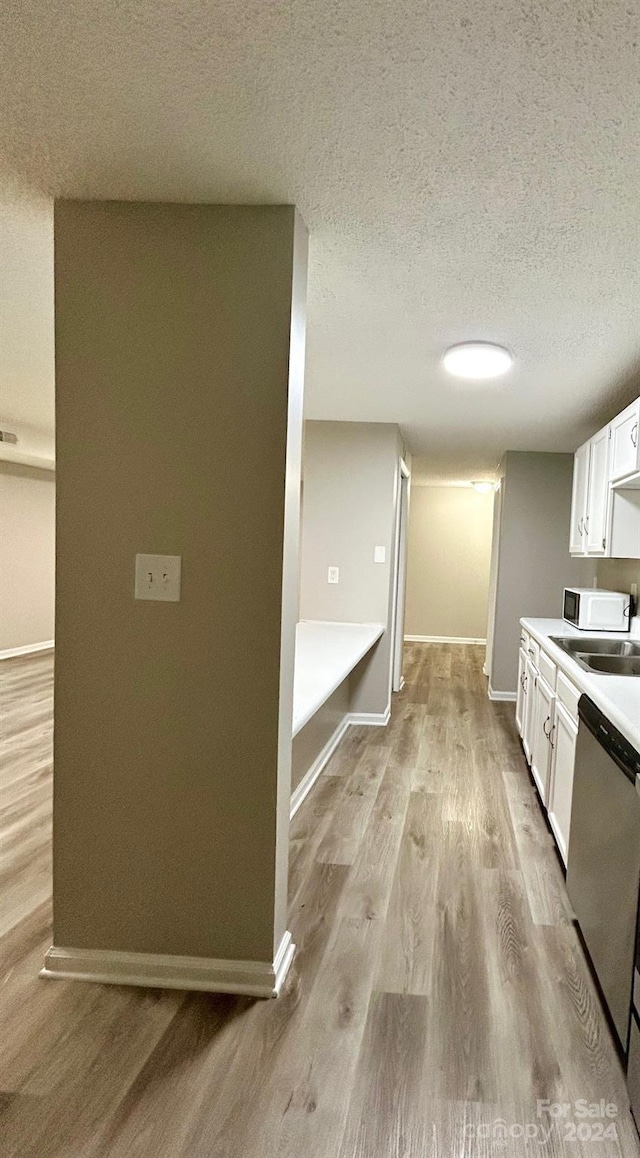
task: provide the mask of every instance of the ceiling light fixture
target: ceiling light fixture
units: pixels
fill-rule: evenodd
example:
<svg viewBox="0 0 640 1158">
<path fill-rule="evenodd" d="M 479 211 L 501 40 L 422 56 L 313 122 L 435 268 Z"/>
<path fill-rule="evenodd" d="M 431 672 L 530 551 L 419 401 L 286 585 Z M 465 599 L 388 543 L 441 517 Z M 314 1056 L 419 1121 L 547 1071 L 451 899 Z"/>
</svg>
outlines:
<svg viewBox="0 0 640 1158">
<path fill-rule="evenodd" d="M 501 376 L 509 370 L 513 363 L 513 358 L 509 351 L 503 347 L 487 342 L 472 341 L 463 343 L 450 347 L 444 354 L 443 363 L 446 370 L 454 376 L 467 379 L 484 380 Z"/>
<path fill-rule="evenodd" d="M 479 493 L 484 494 L 492 492 L 494 489 L 494 485 L 492 482 L 484 481 L 474 481 L 470 484 L 476 492 Z"/>
</svg>

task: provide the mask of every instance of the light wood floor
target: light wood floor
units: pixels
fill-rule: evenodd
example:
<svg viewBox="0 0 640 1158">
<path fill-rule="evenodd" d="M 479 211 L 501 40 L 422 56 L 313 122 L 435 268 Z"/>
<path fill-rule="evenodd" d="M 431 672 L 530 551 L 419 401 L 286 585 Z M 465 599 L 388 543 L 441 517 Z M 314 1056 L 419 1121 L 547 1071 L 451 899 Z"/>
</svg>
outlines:
<svg viewBox="0 0 640 1158">
<path fill-rule="evenodd" d="M 4 748 L 0 803 L 0 1153 L 21 1158 L 480 1158 L 489 1156 L 639 1155 L 619 1065 L 571 920 L 563 880 L 515 735 L 512 706 L 487 701 L 480 648 L 413 644 L 407 648 L 406 682 L 387 729 L 352 728 L 291 826 L 290 926 L 299 949 L 283 995 L 277 1002 L 39 980 L 37 973 L 50 940 L 51 658 L 5 661 L 0 669 Z M 598 1141 L 594 1120 L 574 1117 L 574 1101 L 602 1099 L 618 1106 L 617 1140 Z M 572 1105 L 544 1143 L 540 1129 L 552 1121 L 535 1113 L 540 1098 Z"/>
</svg>

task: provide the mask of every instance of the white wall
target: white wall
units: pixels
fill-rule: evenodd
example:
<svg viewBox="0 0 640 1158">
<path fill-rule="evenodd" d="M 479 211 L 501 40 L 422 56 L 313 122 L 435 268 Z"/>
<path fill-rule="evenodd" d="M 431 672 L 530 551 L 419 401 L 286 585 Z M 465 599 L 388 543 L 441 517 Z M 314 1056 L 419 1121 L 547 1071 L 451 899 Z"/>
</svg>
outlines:
<svg viewBox="0 0 640 1158">
<path fill-rule="evenodd" d="M 426 486 L 413 486 L 411 493 L 408 548 L 405 636 L 485 639 L 486 631 L 492 527 L 493 494 L 479 494 L 471 488 Z"/>
<path fill-rule="evenodd" d="M 22 448 L 43 457 L 53 458 L 54 398 L 54 305 L 53 282 L 53 204 L 51 199 L 21 185 L 4 174 L 0 180 L 0 346 L 0 426 L 7 424 L 12 430 L 19 423 Z"/>
<path fill-rule="evenodd" d="M 54 637 L 55 500 L 55 476 L 52 472 L 0 461 L 0 652 L 48 641 Z"/>
<path fill-rule="evenodd" d="M 388 708 L 390 691 L 393 550 L 395 530 L 395 508 L 398 462 L 403 447 L 397 426 L 390 424 L 309 421 L 305 425 L 300 614 L 301 619 L 384 623 L 388 629 L 352 682 L 351 711 L 382 713 Z M 328 566 L 340 567 L 339 584 L 327 583 Z M 386 563 L 374 563 L 374 546 L 385 547 Z"/>
</svg>

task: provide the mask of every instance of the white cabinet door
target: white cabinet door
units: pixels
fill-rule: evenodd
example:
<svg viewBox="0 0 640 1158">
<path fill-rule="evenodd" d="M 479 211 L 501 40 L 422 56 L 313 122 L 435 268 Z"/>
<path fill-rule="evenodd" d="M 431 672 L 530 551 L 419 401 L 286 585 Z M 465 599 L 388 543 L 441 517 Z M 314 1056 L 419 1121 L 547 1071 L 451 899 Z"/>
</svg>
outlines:
<svg viewBox="0 0 640 1158">
<path fill-rule="evenodd" d="M 571 518 L 570 543 L 570 554 L 584 554 L 586 547 L 585 522 L 587 502 L 589 469 L 590 444 L 586 443 L 576 451 L 574 458 L 573 484 Z"/>
<path fill-rule="evenodd" d="M 616 480 L 637 472 L 640 468 L 638 428 L 640 413 L 640 399 L 637 399 L 611 422 L 611 443 L 610 476 L 611 480 Z"/>
<path fill-rule="evenodd" d="M 522 738 L 525 755 L 529 764 L 531 764 L 534 734 L 535 729 L 537 672 L 531 660 L 527 658 L 525 672 L 525 699 L 523 715 L 523 729 Z"/>
<path fill-rule="evenodd" d="M 548 818 L 564 863 L 566 866 L 569 841 L 576 742 L 578 731 L 577 726 L 561 703 L 556 702 L 555 711 L 555 726 L 552 734 L 553 752 L 551 787 L 548 809 Z"/>
<path fill-rule="evenodd" d="M 549 787 L 552 749 L 551 744 L 551 735 L 553 724 L 555 694 L 545 681 L 539 675 L 536 682 L 534 721 L 532 743 L 531 771 L 537 786 L 543 804 L 547 805 L 549 794 Z"/>
<path fill-rule="evenodd" d="M 527 675 L 526 670 L 527 658 L 524 650 L 520 647 L 516 708 L 515 718 L 519 734 L 522 738 L 524 727 L 525 711 L 527 692 Z"/>
<path fill-rule="evenodd" d="M 609 426 L 591 438 L 589 446 L 588 492 L 585 525 L 586 534 L 584 537 L 586 550 L 589 555 L 605 555 L 609 489 Z"/>
</svg>

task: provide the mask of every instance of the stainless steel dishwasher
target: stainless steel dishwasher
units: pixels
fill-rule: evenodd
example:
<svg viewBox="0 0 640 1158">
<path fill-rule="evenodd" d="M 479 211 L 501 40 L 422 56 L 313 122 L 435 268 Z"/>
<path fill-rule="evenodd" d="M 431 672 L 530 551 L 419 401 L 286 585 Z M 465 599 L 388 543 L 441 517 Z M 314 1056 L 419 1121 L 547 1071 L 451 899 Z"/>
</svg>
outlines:
<svg viewBox="0 0 640 1158">
<path fill-rule="evenodd" d="M 587 696 L 582 696 L 578 707 L 580 723 L 577 741 L 566 884 L 586 947 L 623 1052 L 627 1054 L 640 874 L 640 797 L 636 789 L 636 777 L 640 775 L 640 756 Z"/>
</svg>

